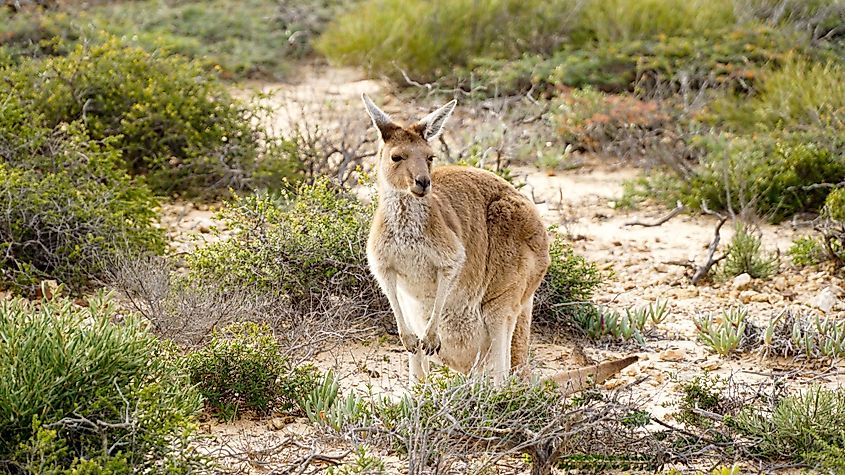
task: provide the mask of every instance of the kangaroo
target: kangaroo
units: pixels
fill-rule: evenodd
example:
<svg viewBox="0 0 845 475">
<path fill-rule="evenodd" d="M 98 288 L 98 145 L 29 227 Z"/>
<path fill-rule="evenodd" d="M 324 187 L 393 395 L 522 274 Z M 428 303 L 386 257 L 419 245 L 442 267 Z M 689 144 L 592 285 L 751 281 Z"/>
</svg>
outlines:
<svg viewBox="0 0 845 475">
<path fill-rule="evenodd" d="M 432 358 L 465 375 L 473 371 L 491 376 L 495 384 L 501 384 L 512 371 L 526 378 L 534 292 L 540 285 L 550 263 L 548 233 L 534 204 L 503 179 L 491 172 L 472 167 L 442 166 L 433 169 L 435 154 L 429 143 L 438 137 L 456 105 L 455 99 L 410 126 L 399 126 L 366 95 L 361 94 L 366 109 L 381 138 L 377 159 L 377 182 L 378 204 L 370 230 L 367 246 L 368 265 L 388 300 L 396 320 L 400 339 L 409 356 L 409 376 L 412 384 L 426 377 Z M 601 382 L 638 359 L 634 356 L 551 376 L 569 393 L 581 390 L 592 382 Z"/>
</svg>

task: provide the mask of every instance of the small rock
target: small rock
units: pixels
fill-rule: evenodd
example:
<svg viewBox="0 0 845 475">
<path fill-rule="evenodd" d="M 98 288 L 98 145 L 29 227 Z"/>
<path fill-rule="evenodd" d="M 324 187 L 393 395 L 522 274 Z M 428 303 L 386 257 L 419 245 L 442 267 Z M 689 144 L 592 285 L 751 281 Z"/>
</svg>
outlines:
<svg viewBox="0 0 845 475">
<path fill-rule="evenodd" d="M 813 300 L 813 305 L 824 312 L 829 313 L 834 307 L 837 303 L 838 299 L 836 294 L 830 287 L 826 287 L 820 291 Z"/>
<path fill-rule="evenodd" d="M 604 382 L 604 388 L 608 390 L 612 390 L 617 388 L 621 386 L 625 383 L 625 381 L 619 378 L 614 378 Z"/>
<path fill-rule="evenodd" d="M 268 421 L 267 426 L 269 430 L 280 430 L 284 428 L 296 419 L 290 416 L 286 417 L 275 417 Z"/>
<path fill-rule="evenodd" d="M 790 286 L 786 278 L 782 276 L 779 276 L 775 278 L 773 282 L 775 289 L 782 291 L 788 289 Z"/>
<path fill-rule="evenodd" d="M 694 287 L 686 287 L 684 288 L 674 288 L 669 292 L 669 296 L 675 298 L 680 299 L 693 298 L 698 296 L 699 292 L 698 288 Z"/>
<path fill-rule="evenodd" d="M 742 290 L 748 288 L 752 282 L 752 277 L 747 273 L 742 273 L 734 278 L 732 284 L 732 288 L 738 290 Z"/>
<path fill-rule="evenodd" d="M 683 361 L 687 358 L 684 350 L 680 349 L 666 349 L 659 354 L 659 358 L 661 361 L 674 362 L 678 362 Z"/>
<path fill-rule="evenodd" d="M 721 362 L 718 360 L 708 360 L 703 363 L 699 366 L 702 370 L 711 371 L 715 370 L 721 367 Z"/>
<path fill-rule="evenodd" d="M 757 291 L 751 290 L 744 290 L 739 293 L 739 298 L 742 303 L 748 303 L 752 301 L 758 295 L 759 295 Z"/>
<path fill-rule="evenodd" d="M 650 384 L 653 386 L 657 386 L 663 384 L 665 380 L 665 373 L 662 371 L 649 371 L 648 373 L 650 376 Z"/>
<path fill-rule="evenodd" d="M 208 225 L 204 224 L 200 224 L 199 228 L 199 232 L 205 234 L 207 234 L 211 232 L 211 228 Z"/>
</svg>

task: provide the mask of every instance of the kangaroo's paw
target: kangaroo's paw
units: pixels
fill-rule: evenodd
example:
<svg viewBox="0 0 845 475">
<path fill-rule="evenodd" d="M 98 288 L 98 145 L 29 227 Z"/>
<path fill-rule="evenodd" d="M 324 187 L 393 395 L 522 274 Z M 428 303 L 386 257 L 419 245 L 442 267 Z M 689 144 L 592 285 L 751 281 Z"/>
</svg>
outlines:
<svg viewBox="0 0 845 475">
<path fill-rule="evenodd" d="M 413 353 L 417 352 L 420 347 L 420 341 L 416 335 L 412 332 L 403 332 L 399 331 L 399 337 L 401 342 L 406 351 Z"/>
<path fill-rule="evenodd" d="M 429 332 L 420 342 L 420 348 L 429 356 L 437 354 L 440 350 L 441 346 L 441 341 L 438 334 L 435 332 Z"/>
</svg>

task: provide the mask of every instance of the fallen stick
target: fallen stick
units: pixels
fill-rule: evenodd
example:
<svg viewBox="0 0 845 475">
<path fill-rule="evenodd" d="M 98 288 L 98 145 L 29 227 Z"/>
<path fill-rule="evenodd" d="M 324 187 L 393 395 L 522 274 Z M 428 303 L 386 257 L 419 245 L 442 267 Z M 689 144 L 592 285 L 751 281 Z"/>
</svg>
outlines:
<svg viewBox="0 0 845 475">
<path fill-rule="evenodd" d="M 657 221 L 653 223 L 647 223 L 638 221 L 634 221 L 623 224 L 627 226 L 657 227 L 667 222 L 679 214 L 684 210 L 684 205 L 679 201 L 678 201 L 675 208 L 670 212 L 661 218 Z"/>
<path fill-rule="evenodd" d="M 723 255 L 717 258 L 713 258 L 721 238 L 720 234 L 720 230 L 723 225 L 727 221 L 728 217 L 707 209 L 706 203 L 702 202 L 702 208 L 703 212 L 719 217 L 720 220 L 714 231 L 714 237 L 709 246 L 706 262 L 701 266 L 698 269 L 692 277 L 691 283 L 695 285 L 703 278 L 707 276 L 713 266 L 714 265 L 726 257 L 726 255 Z"/>
</svg>

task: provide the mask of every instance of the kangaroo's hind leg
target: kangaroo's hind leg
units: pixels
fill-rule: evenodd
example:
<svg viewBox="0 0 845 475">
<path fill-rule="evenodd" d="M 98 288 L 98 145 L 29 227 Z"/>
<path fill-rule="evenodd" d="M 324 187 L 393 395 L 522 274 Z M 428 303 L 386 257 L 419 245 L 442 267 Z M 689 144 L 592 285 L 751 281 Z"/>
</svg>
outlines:
<svg viewBox="0 0 845 475">
<path fill-rule="evenodd" d="M 482 309 L 483 317 L 487 331 L 489 345 L 483 353 L 481 363 L 481 370 L 486 374 L 492 377 L 496 385 L 501 385 L 510 373 L 512 357 L 512 342 L 520 311 L 518 300 L 518 292 L 511 290 L 484 304 Z"/>
</svg>

